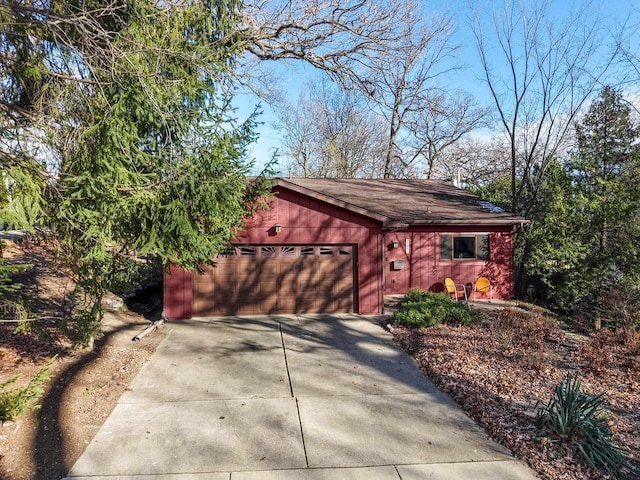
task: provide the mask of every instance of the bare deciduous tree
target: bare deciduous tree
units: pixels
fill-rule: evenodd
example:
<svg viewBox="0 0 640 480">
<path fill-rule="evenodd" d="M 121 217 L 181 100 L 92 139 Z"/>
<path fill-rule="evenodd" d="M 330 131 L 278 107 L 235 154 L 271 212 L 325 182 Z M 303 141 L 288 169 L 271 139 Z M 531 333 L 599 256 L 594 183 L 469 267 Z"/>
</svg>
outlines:
<svg viewBox="0 0 640 480">
<path fill-rule="evenodd" d="M 479 107 L 473 97 L 466 92 L 458 91 L 447 93 L 443 91 L 435 91 L 423 107 L 411 113 L 406 126 L 411 135 L 409 143 L 413 149 L 412 158 L 408 159 L 408 163 L 413 164 L 421 158 L 425 160 L 424 164 L 414 165 L 414 170 L 418 168 L 420 176 L 431 178 L 437 175 L 439 164 L 448 163 L 449 159 L 443 158 L 443 154 L 466 135 L 480 127 L 487 124 L 488 109 Z M 451 166 L 453 169 L 455 165 L 443 165 L 443 167 Z"/>
<path fill-rule="evenodd" d="M 546 1 L 531 4 L 515 1 L 505 3 L 502 10 L 489 19 L 488 15 L 475 11 L 472 27 L 482 67 L 484 79 L 489 89 L 498 115 L 500 127 L 506 135 L 510 145 L 512 212 L 525 214 L 535 198 L 547 165 L 560 151 L 574 122 L 588 100 L 599 87 L 599 82 L 613 59 L 613 54 L 600 61 L 605 38 L 598 18 L 592 17 L 589 8 L 584 7 L 581 12 L 572 12 L 562 24 L 554 23 L 549 16 Z"/>
<path fill-rule="evenodd" d="M 433 178 L 450 179 L 456 182 L 460 180 L 461 186 L 476 188 L 489 184 L 495 180 L 510 174 L 510 152 L 508 144 L 495 136 L 489 139 L 469 138 L 463 138 L 442 151 L 434 163 Z"/>
<path fill-rule="evenodd" d="M 419 0 L 405 0 L 394 2 L 379 0 L 291 0 L 270 2 L 255 0 L 245 4 L 242 11 L 243 25 L 242 35 L 247 39 L 247 51 L 240 77 L 241 81 L 271 105 L 278 96 L 276 79 L 272 69 L 277 64 L 271 61 L 293 60 L 322 71 L 344 88 L 356 91 L 368 99 L 372 110 L 386 119 L 386 147 L 382 157 L 384 163 L 379 175 L 385 177 L 410 175 L 417 156 L 427 152 L 412 135 L 408 126 L 409 122 L 418 122 L 419 112 L 427 110 L 434 99 L 435 79 L 452 67 L 442 62 L 454 49 L 450 43 L 453 26 L 451 17 L 432 15 L 426 18 Z M 439 138 L 431 142 L 432 147 L 457 140 L 461 134 L 459 119 L 452 118 L 447 125 L 452 128 L 446 140 Z M 470 129 L 476 123 L 465 116 L 464 121 Z M 307 150 L 297 139 L 299 155 Z M 291 135 L 291 139 L 306 130 L 309 136 L 309 130 L 297 128 L 297 133 Z M 438 135 L 442 132 L 443 123 L 438 123 Z M 298 123 L 290 118 L 288 124 Z M 432 111 L 439 106 L 432 105 Z"/>
<path fill-rule="evenodd" d="M 372 59 L 385 55 L 389 47 L 397 43 L 405 33 L 401 26 L 404 19 L 411 15 L 416 5 L 411 1 L 388 2 L 377 0 L 248 0 L 241 11 L 242 21 L 241 33 L 246 40 L 249 54 L 243 74 L 255 80 L 264 74 L 265 61 L 299 60 L 326 72 L 335 79 L 359 83 L 363 82 L 362 67 L 369 64 Z"/>
<path fill-rule="evenodd" d="M 292 172 L 305 176 L 348 178 L 375 176 L 375 170 L 383 151 L 384 139 L 381 118 L 370 111 L 356 92 L 344 90 L 324 79 L 309 82 L 295 104 L 287 102 L 280 104 L 277 110 L 279 121 L 278 127 L 283 131 L 283 141 Z"/>
<path fill-rule="evenodd" d="M 452 31 L 452 20 L 448 17 L 433 17 L 428 20 L 416 13 L 404 19 L 402 36 L 397 43 L 389 47 L 384 56 L 373 59 L 368 69 L 368 85 L 364 93 L 368 96 L 375 110 L 383 114 L 387 122 L 387 144 L 384 160 L 383 177 L 387 178 L 397 176 L 404 176 L 413 158 L 405 152 L 403 146 L 407 123 L 411 116 L 428 107 L 435 79 L 445 71 L 441 62 L 454 50 L 449 41 Z"/>
<path fill-rule="evenodd" d="M 640 46 L 637 41 L 637 33 L 640 28 L 640 23 L 638 19 L 639 8 L 634 5 L 630 6 L 628 15 L 625 21 L 619 26 L 616 35 L 616 45 L 621 54 L 618 64 L 621 70 L 621 83 L 632 108 L 638 113 L 640 112 Z"/>
</svg>

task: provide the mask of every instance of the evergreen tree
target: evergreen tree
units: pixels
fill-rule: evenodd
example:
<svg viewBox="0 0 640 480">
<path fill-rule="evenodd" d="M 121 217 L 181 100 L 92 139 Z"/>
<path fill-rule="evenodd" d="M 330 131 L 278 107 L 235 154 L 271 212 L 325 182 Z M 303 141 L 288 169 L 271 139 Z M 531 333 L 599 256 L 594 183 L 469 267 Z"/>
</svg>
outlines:
<svg viewBox="0 0 640 480">
<path fill-rule="evenodd" d="M 244 48 L 235 28 L 239 3 L 235 0 L 158 3 L 154 1 L 112 2 L 93 0 L 85 2 L 39 3 L 29 10 L 22 5 L 0 8 L 0 15 L 11 18 L 13 31 L 0 36 L 5 51 L 14 52 L 13 63 L 4 61 L 2 67 L 11 77 L 0 91 L 11 112 L 4 142 L 3 165 L 17 184 L 30 187 L 29 194 L 20 196 L 23 205 L 37 205 L 27 223 L 41 222 L 52 229 L 77 280 L 76 309 L 69 325 L 80 343 L 87 343 L 98 331 L 102 313 L 99 301 L 112 282 L 129 277 L 146 257 L 158 257 L 166 267 L 171 263 L 193 269 L 227 245 L 235 230 L 257 207 L 269 188 L 264 179 L 245 180 L 251 166 L 246 159 L 246 147 L 254 138 L 255 118 L 238 125 L 232 117 L 230 76 L 235 58 Z M 28 144 L 10 141 L 26 130 L 31 133 Z M 44 166 L 38 155 L 47 154 Z M 19 34 L 29 31 L 27 40 Z"/>
<path fill-rule="evenodd" d="M 630 108 L 618 93 L 607 86 L 592 104 L 581 122 L 576 125 L 577 147 L 570 161 L 563 164 L 557 160 L 549 163 L 541 181 L 536 201 L 531 203 L 529 218 L 531 225 L 518 232 L 516 246 L 516 259 L 522 262 L 528 285 L 523 282 L 517 285 L 519 294 L 543 301 L 560 310 L 571 311 L 578 307 L 590 317 L 600 316 L 604 321 L 615 321 L 622 311 L 638 310 L 634 305 L 640 307 L 640 186 L 636 180 L 640 172 L 640 157 L 638 143 L 640 131 L 633 121 Z M 507 206 L 510 199 L 506 183 L 499 179 L 477 191 L 481 195 L 499 204 Z M 631 316 L 626 324 L 637 323 Z M 623 296 L 627 305 L 620 305 Z"/>
<path fill-rule="evenodd" d="M 589 246 L 593 275 L 601 275 L 612 269 L 618 270 L 626 277 L 640 280 L 637 260 L 640 253 L 638 241 L 638 215 L 640 211 L 640 184 L 636 181 L 640 170 L 640 157 L 637 143 L 640 131 L 632 122 L 631 110 L 619 94 L 609 87 L 605 87 L 600 96 L 591 106 L 582 123 L 576 126 L 578 147 L 570 165 L 584 221 L 576 235 Z"/>
<path fill-rule="evenodd" d="M 640 173 L 640 152 L 638 144 L 640 130 L 631 117 L 631 110 L 620 94 L 610 87 L 605 87 L 598 98 L 591 106 L 582 122 L 576 126 L 577 149 L 569 166 L 576 189 L 576 199 L 582 218 L 573 240 L 583 243 L 589 253 L 581 271 L 584 282 L 584 296 L 597 311 L 607 307 L 599 304 L 603 301 L 603 292 L 612 289 L 619 292 L 636 292 L 640 284 L 640 185 L 637 180 Z"/>
<path fill-rule="evenodd" d="M 594 253 L 611 253 L 621 247 L 631 247 L 627 243 L 611 245 L 612 240 L 622 240 L 628 231 L 636 222 L 631 221 L 637 216 L 640 198 L 640 186 L 634 177 L 638 172 L 638 147 L 637 142 L 640 131 L 631 121 L 629 105 L 610 87 L 605 87 L 600 96 L 591 106 L 582 123 L 576 126 L 578 149 L 571 163 L 571 167 L 578 193 L 584 200 L 585 234 L 589 239 Z"/>
<path fill-rule="evenodd" d="M 550 163 L 542 179 L 538 199 L 530 214 L 531 224 L 522 234 L 520 241 L 524 242 L 527 253 L 525 257 L 527 274 L 536 282 L 542 283 L 536 288 L 531 288 L 530 296 L 544 301 L 556 308 L 571 310 L 577 301 L 584 293 L 584 274 L 583 267 L 590 252 L 588 247 L 575 235 L 584 219 L 580 206 L 576 202 L 576 189 L 569 169 L 556 160 Z"/>
</svg>

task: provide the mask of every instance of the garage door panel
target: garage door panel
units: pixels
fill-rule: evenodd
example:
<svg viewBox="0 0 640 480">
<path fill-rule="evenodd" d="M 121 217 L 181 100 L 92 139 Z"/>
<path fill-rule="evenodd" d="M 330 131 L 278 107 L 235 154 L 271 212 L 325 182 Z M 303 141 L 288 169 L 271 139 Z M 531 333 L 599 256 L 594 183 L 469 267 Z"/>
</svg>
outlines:
<svg viewBox="0 0 640 480">
<path fill-rule="evenodd" d="M 317 282 L 320 277 L 314 275 L 302 274 L 295 278 L 295 279 L 292 283 L 298 287 L 303 288 L 307 286 L 314 286 Z"/>
<path fill-rule="evenodd" d="M 339 278 L 337 278 L 332 282 L 332 286 L 336 287 L 340 289 L 352 289 L 353 283 L 351 278 L 343 277 Z"/>
<path fill-rule="evenodd" d="M 261 284 L 256 285 L 249 285 L 243 286 L 238 289 L 237 294 L 238 299 L 248 303 L 253 301 L 253 299 L 259 300 L 273 294 L 271 291 L 265 290 L 267 285 Z"/>
<path fill-rule="evenodd" d="M 237 314 L 241 315 L 245 315 L 263 313 L 272 313 L 276 311 L 277 303 L 277 299 L 273 297 L 268 298 L 252 298 L 250 302 L 246 302 L 240 301 L 237 310 Z"/>
<path fill-rule="evenodd" d="M 278 312 L 297 313 L 306 313 L 310 312 L 315 311 L 315 299 L 313 298 L 294 296 L 296 297 L 280 297 L 278 300 Z"/>
<path fill-rule="evenodd" d="M 349 308 L 352 304 L 352 300 L 349 298 L 337 298 L 335 299 L 334 300 L 334 308 L 337 310 L 341 310 Z"/>
<path fill-rule="evenodd" d="M 236 314 L 237 308 L 237 304 L 231 301 L 219 302 L 214 303 L 213 301 L 198 300 L 194 306 L 194 311 L 198 312 L 198 316 L 227 316 Z"/>
<path fill-rule="evenodd" d="M 283 297 L 286 296 L 293 296 L 297 294 L 300 290 L 299 286 L 294 283 L 280 283 L 278 287 L 277 286 L 278 295 Z"/>
<path fill-rule="evenodd" d="M 207 296 L 213 293 L 215 289 L 215 284 L 211 282 L 201 282 L 195 283 L 194 281 L 194 293 L 197 298 L 204 296 Z"/>
<path fill-rule="evenodd" d="M 218 258 L 216 267 L 204 266 L 202 275 L 197 275 L 194 284 L 194 312 L 195 316 L 236 315 L 282 313 L 354 312 L 354 267 L 351 246 L 240 246 L 235 250 L 243 255 Z M 340 255 L 340 251 L 350 253 Z"/>
<path fill-rule="evenodd" d="M 214 266 L 210 266 L 208 265 L 203 268 L 205 276 L 209 276 L 213 274 L 216 275 L 236 275 L 236 265 L 225 262 L 219 262 Z"/>
<path fill-rule="evenodd" d="M 272 261 L 271 262 L 263 260 L 256 264 L 256 274 L 263 276 L 277 276 L 280 272 L 280 265 Z M 241 269 L 238 273 L 242 273 Z"/>
<path fill-rule="evenodd" d="M 339 263 L 334 263 L 332 266 L 332 271 L 335 277 L 345 277 L 352 278 L 352 263 L 341 262 Z"/>
</svg>

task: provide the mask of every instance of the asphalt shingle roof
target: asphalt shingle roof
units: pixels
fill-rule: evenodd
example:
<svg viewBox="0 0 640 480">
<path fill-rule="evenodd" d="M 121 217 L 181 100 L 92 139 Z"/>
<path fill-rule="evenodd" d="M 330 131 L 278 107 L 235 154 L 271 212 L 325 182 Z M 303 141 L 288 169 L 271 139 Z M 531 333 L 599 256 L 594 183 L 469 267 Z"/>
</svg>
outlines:
<svg viewBox="0 0 640 480">
<path fill-rule="evenodd" d="M 445 181 L 436 180 L 356 179 L 342 179 L 280 178 L 277 183 L 282 187 L 305 193 L 316 198 L 359 211 L 364 214 L 368 212 L 375 218 L 383 218 L 384 223 L 395 223 L 413 225 L 446 224 L 471 224 L 496 225 L 529 223 L 526 219 L 501 210 L 476 196 L 456 187 Z"/>
</svg>

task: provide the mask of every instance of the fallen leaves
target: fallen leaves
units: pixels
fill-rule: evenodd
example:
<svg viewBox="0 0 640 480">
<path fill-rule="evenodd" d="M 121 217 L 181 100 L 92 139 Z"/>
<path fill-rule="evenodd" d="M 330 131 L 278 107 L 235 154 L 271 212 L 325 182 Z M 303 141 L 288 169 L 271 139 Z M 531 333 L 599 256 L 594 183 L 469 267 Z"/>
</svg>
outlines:
<svg viewBox="0 0 640 480">
<path fill-rule="evenodd" d="M 495 439 L 512 450 L 516 456 L 523 459 L 544 478 L 556 480 L 603 480 L 611 477 L 580 464 L 569 445 L 557 444 L 540 438 L 534 424 L 536 403 L 547 401 L 567 370 L 576 371 L 589 393 L 607 392 L 605 399 L 614 435 L 613 441 L 627 451 L 636 464 L 640 459 L 640 375 L 637 351 L 640 347 L 640 336 L 624 337 L 621 332 L 600 333 L 591 339 L 564 332 L 555 323 L 536 312 L 530 313 L 507 310 L 476 327 L 460 327 L 441 326 L 422 329 L 395 327 L 393 332 L 396 342 L 416 360 L 423 372 L 448 394 Z M 622 472 L 620 479 L 638 478 L 629 472 Z"/>
</svg>

